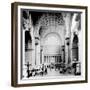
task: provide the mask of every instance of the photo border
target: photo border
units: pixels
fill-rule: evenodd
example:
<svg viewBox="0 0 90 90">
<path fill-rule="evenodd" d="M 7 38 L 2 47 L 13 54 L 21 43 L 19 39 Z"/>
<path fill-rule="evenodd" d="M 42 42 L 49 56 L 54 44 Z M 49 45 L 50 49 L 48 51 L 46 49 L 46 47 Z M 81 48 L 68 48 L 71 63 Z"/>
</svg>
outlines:
<svg viewBox="0 0 90 90">
<path fill-rule="evenodd" d="M 88 7 L 86 6 L 81 6 L 67 5 L 51 4 L 35 3 L 18 2 L 17 2 L 15 2 L 11 4 L 11 85 L 15 87 L 19 87 L 23 86 L 21 87 L 28 86 L 37 86 L 46 85 L 50 85 L 65 84 L 80 83 L 87 83 L 88 81 L 88 59 L 87 61 L 88 57 L 87 59 L 88 55 L 88 41 L 86 40 L 88 40 L 87 36 L 88 38 L 88 33 L 87 28 L 88 30 L 87 26 L 88 28 L 88 22 L 87 24 L 88 20 L 87 22 L 88 18 Z M 22 84 L 18 84 L 18 6 L 21 6 L 19 5 L 26 6 L 31 6 L 48 7 L 61 8 L 80 9 L 84 9 L 85 11 L 85 80 L 70 81 L 56 82 L 38 83 Z"/>
</svg>

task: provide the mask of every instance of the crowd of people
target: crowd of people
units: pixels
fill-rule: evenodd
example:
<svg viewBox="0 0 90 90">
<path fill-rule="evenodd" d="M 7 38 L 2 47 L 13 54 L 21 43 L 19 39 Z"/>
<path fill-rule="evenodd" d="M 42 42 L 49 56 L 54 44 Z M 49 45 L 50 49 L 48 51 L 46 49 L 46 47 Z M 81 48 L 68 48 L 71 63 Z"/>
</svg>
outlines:
<svg viewBox="0 0 90 90">
<path fill-rule="evenodd" d="M 28 78 L 32 76 L 37 76 L 38 75 L 42 76 L 47 74 L 48 72 L 47 73 L 47 68 L 44 64 L 42 65 L 37 68 L 33 68 L 31 69 L 27 68 L 27 76 Z"/>
<path fill-rule="evenodd" d="M 27 78 L 34 76 L 34 77 L 37 76 L 43 76 L 47 75 L 49 71 L 52 71 L 52 69 L 55 69 L 55 71 L 59 71 L 60 74 L 65 74 L 66 73 L 73 74 L 71 73 L 76 74 L 77 74 L 76 68 L 77 69 L 76 65 L 78 64 L 75 63 L 71 65 L 73 66 L 66 67 L 66 65 L 62 63 L 60 64 L 55 64 L 45 65 L 43 64 L 35 68 L 34 66 L 34 68 L 30 68 L 29 64 L 28 66 L 27 64 L 27 71 L 26 69 L 27 74 Z M 71 71 L 74 70 L 73 72 Z"/>
</svg>

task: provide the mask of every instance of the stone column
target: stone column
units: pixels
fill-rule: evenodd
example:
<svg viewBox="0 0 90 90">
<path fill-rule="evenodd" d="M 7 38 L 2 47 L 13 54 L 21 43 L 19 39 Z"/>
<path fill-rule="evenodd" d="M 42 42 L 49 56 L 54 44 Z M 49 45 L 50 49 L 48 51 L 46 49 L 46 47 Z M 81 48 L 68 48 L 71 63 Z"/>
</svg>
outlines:
<svg viewBox="0 0 90 90">
<path fill-rule="evenodd" d="M 70 53 L 69 48 L 70 50 L 69 46 L 70 48 L 70 42 L 71 34 L 71 30 L 72 18 L 73 14 L 68 12 L 67 13 L 63 13 L 63 17 L 65 22 L 65 31 L 66 29 L 65 38 L 65 64 L 68 65 L 70 61 L 69 59 L 70 57 Z"/>
<path fill-rule="evenodd" d="M 56 56 L 55 57 L 55 63 L 57 63 Z"/>
<path fill-rule="evenodd" d="M 50 55 L 49 57 L 49 64 L 50 62 Z"/>
<path fill-rule="evenodd" d="M 40 64 L 44 63 L 43 62 L 43 46 L 41 46 L 40 49 Z"/>
<path fill-rule="evenodd" d="M 59 64 L 59 55 L 57 58 Z"/>
<path fill-rule="evenodd" d="M 48 65 L 48 61 L 49 59 L 47 55 L 47 57 L 47 63 Z"/>
<path fill-rule="evenodd" d="M 45 63 L 46 57 L 47 56 L 44 56 L 44 60 L 43 63 Z"/>
<path fill-rule="evenodd" d="M 46 63 L 48 63 L 48 57 L 47 55 L 47 59 Z"/>
<path fill-rule="evenodd" d="M 56 60 L 56 56 L 54 56 L 55 58 L 55 64 L 57 61 Z"/>
<path fill-rule="evenodd" d="M 47 57 L 46 55 L 45 62 L 46 64 L 47 61 Z"/>
<path fill-rule="evenodd" d="M 49 55 L 48 57 L 48 64 L 49 62 Z"/>
<path fill-rule="evenodd" d="M 63 63 L 65 62 L 65 46 L 63 44 L 62 49 L 62 55 L 61 56 L 63 57 L 61 58 Z"/>
<path fill-rule="evenodd" d="M 49 64 L 51 61 L 51 55 L 50 57 Z"/>
<path fill-rule="evenodd" d="M 56 60 L 58 64 L 58 56 L 56 56 Z"/>
<path fill-rule="evenodd" d="M 37 56 L 37 44 L 35 42 L 35 64 L 36 66 Z"/>
<path fill-rule="evenodd" d="M 56 56 L 56 63 L 58 63 L 58 56 Z"/>
<path fill-rule="evenodd" d="M 39 48 L 40 50 L 39 43 L 39 38 L 37 37 L 35 37 L 35 65 L 38 65 L 40 61 L 39 58 L 40 60 L 39 51 L 40 51 Z"/>
<path fill-rule="evenodd" d="M 25 51 L 25 30 L 23 28 L 22 32 L 23 30 L 22 34 L 23 34 L 22 40 L 23 40 L 22 44 L 24 48 L 22 48 L 23 53 L 22 51 L 23 56 L 22 54 L 23 59 L 21 63 L 22 64 L 21 67 L 22 65 L 21 70 L 22 68 L 21 73 L 21 78 L 26 77 L 27 76 L 26 69 L 25 71 L 26 66 L 25 63 L 26 65 L 26 60 L 24 55 L 26 54 Z"/>
<path fill-rule="evenodd" d="M 65 63 L 67 64 L 70 64 L 71 60 L 70 59 L 70 38 L 68 37 L 65 39 L 66 41 L 65 45 L 66 43 L 66 48 L 65 46 L 66 50 L 65 48 L 66 52 L 66 56 L 65 61 L 66 59 Z"/>
</svg>

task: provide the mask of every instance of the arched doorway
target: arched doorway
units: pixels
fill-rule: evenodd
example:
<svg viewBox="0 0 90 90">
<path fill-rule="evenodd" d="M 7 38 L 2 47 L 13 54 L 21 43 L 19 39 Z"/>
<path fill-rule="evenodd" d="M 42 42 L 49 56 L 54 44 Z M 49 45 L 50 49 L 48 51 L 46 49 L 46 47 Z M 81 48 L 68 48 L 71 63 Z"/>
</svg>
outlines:
<svg viewBox="0 0 90 90">
<path fill-rule="evenodd" d="M 50 64 L 54 65 L 58 63 L 58 65 L 61 61 L 61 46 L 62 44 L 60 36 L 56 33 L 54 32 L 50 32 L 52 33 L 49 33 L 45 36 L 43 40 L 44 40 L 43 47 L 44 60 L 44 64 L 48 65 L 52 65 Z"/>
</svg>

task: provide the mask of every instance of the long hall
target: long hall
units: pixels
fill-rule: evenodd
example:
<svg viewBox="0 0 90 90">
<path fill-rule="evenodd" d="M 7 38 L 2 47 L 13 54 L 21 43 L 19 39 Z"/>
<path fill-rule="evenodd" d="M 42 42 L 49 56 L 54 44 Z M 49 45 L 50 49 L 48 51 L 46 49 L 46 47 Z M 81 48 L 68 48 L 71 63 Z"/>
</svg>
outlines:
<svg viewBox="0 0 90 90">
<path fill-rule="evenodd" d="M 24 49 L 22 50 L 25 52 L 25 56 L 22 57 L 26 59 L 22 61 L 23 65 L 22 77 L 23 77 L 27 76 L 29 79 L 30 75 L 32 76 L 38 76 L 39 73 L 40 75 L 44 72 L 44 76 L 55 75 L 63 75 L 61 74 L 68 75 L 81 75 L 81 63 L 80 59 L 81 57 L 79 56 L 81 48 L 81 38 L 82 36 L 81 31 L 82 33 L 81 26 L 81 20 L 82 16 L 81 13 L 73 12 L 60 12 L 56 11 L 52 12 L 37 11 L 37 15 L 35 14 L 36 12 L 32 10 L 33 11 L 27 10 L 22 10 L 22 26 L 23 30 L 22 33 L 24 37 L 23 38 L 23 44 L 25 41 L 25 45 L 23 45 Z M 25 75 L 26 74 L 28 75 Z"/>
</svg>

